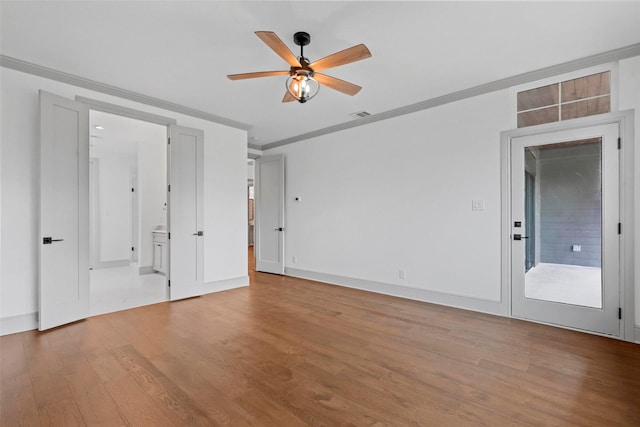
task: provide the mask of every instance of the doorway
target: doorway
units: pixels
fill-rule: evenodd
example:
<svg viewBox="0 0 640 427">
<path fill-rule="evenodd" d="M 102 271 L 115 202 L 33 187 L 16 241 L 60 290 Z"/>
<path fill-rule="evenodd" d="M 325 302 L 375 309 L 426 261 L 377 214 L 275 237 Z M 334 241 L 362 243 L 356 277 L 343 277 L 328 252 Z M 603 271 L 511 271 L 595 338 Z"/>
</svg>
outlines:
<svg viewBox="0 0 640 427">
<path fill-rule="evenodd" d="M 42 243 L 39 255 L 39 297 L 38 330 L 45 330 L 104 312 L 124 309 L 154 302 L 150 299 L 130 300 L 120 297 L 106 308 L 91 308 L 90 294 L 92 286 L 90 273 L 94 273 L 94 292 L 97 281 L 95 276 L 101 269 L 90 270 L 90 173 L 90 140 L 106 142 L 111 140 L 97 134 L 91 139 L 89 130 L 101 131 L 107 128 L 104 124 L 91 123 L 89 109 L 108 113 L 102 119 L 122 120 L 126 117 L 142 120 L 122 135 L 137 143 L 137 162 L 123 162 L 135 166 L 138 186 L 130 187 L 131 169 L 124 179 L 115 173 L 113 182 L 127 182 L 123 193 L 120 185 L 114 203 L 100 203 L 101 195 L 96 196 L 98 211 L 95 216 L 99 228 L 107 224 L 118 224 L 117 230 L 112 227 L 107 231 L 98 229 L 96 248 L 109 248 L 95 258 L 95 267 L 112 267 L 131 260 L 131 224 L 125 224 L 135 216 L 131 210 L 130 190 L 138 191 L 138 247 L 137 264 L 130 262 L 128 273 L 136 278 L 147 273 L 163 273 L 160 301 L 187 298 L 205 294 L 203 269 L 204 261 L 204 191 L 204 131 L 175 125 L 175 120 L 79 97 L 75 101 L 41 90 L 39 94 L 40 104 L 40 149 L 41 155 L 40 186 L 40 238 Z M 134 130 L 146 123 L 159 124 L 157 141 L 164 149 L 145 151 L 150 145 L 139 143 Z M 146 183 L 151 182 L 164 197 L 156 203 L 147 203 Z M 157 234 L 160 245 L 166 245 L 166 250 L 155 251 L 165 255 L 158 264 L 145 251 L 152 253 L 155 247 L 144 242 L 154 242 Z M 146 209 L 166 211 L 163 221 L 144 221 Z M 110 180 L 100 178 L 99 172 L 94 172 L 94 187 L 100 192 L 100 183 Z M 112 277 L 102 282 L 108 284 L 126 281 Z M 159 177 L 148 171 L 152 168 L 165 174 Z M 108 233 L 117 231 L 119 236 L 114 239 Z M 130 209 L 121 209 L 124 204 Z"/>
<path fill-rule="evenodd" d="M 89 147 L 90 163 L 90 183 L 89 188 L 90 210 L 90 316 L 161 302 L 167 300 L 167 287 L 166 272 L 154 257 L 159 253 L 155 249 L 156 241 L 166 239 L 167 225 L 166 185 L 167 181 L 167 127 L 162 125 L 91 109 L 89 113 L 90 139 Z"/>
<path fill-rule="evenodd" d="M 518 317 L 615 336 L 620 336 L 620 243 L 618 230 L 620 219 L 620 171 L 618 145 L 619 129 L 617 123 L 511 138 L 511 293 L 512 315 Z"/>
</svg>

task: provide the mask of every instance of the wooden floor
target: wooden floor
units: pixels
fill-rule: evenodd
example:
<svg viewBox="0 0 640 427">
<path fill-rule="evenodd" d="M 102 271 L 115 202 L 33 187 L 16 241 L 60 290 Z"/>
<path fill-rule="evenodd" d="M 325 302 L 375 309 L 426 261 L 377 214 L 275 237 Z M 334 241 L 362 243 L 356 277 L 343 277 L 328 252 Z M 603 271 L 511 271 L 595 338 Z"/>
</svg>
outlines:
<svg viewBox="0 0 640 427">
<path fill-rule="evenodd" d="M 165 303 L 99 316 L 43 333 L 33 331 L 1 337 L 0 426 L 54 426 L 95 425 L 176 426 L 188 425 L 271 426 L 402 426 L 529 425 L 640 426 L 640 345 L 555 328 L 274 275 L 252 274 L 252 286 L 172 303 Z"/>
</svg>

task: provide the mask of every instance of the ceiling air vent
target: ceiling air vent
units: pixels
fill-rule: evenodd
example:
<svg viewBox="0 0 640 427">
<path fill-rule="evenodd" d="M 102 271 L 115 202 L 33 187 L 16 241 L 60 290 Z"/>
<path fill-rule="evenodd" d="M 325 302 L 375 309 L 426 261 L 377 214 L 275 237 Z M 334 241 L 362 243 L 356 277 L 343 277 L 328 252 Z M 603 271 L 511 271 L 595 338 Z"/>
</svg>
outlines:
<svg viewBox="0 0 640 427">
<path fill-rule="evenodd" d="M 358 112 L 357 112 L 349 114 L 350 117 L 354 119 L 358 119 L 366 117 L 371 115 L 372 114 L 366 111 L 360 111 Z"/>
</svg>

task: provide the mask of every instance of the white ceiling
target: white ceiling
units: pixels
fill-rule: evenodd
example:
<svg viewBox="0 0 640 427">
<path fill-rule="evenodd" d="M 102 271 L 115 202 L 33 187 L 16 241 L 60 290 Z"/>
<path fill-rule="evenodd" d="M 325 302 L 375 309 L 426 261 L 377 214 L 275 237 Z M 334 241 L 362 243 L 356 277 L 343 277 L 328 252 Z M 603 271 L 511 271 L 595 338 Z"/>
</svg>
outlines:
<svg viewBox="0 0 640 427">
<path fill-rule="evenodd" d="M 248 124 L 250 143 L 262 145 L 353 120 L 348 114 L 363 110 L 376 114 L 507 77 L 634 44 L 640 42 L 640 2 L 515 2 L 347 1 L 311 2 L 303 1 L 261 2 L 185 1 L 43 1 L 1 1 L 1 54 Z M 258 30 L 275 31 L 296 55 L 300 54 L 291 37 L 297 31 L 308 31 L 313 39 L 304 54 L 312 61 L 359 43 L 367 44 L 374 57 L 329 70 L 325 73 L 364 86 L 353 98 L 323 87 L 317 97 L 307 103 L 280 103 L 284 94 L 286 76 L 239 81 L 228 81 L 226 74 L 287 69 L 288 65 L 253 34 Z"/>
</svg>

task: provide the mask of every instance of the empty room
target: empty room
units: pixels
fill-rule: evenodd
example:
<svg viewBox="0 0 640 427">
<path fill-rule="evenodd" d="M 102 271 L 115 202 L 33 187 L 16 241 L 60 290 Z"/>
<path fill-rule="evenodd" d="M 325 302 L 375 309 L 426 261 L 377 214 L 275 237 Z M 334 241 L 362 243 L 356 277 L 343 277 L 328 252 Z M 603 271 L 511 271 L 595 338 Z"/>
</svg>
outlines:
<svg viewBox="0 0 640 427">
<path fill-rule="evenodd" d="M 458 1 L 0 1 L 0 426 L 186 426 L 412 426 L 640 426 L 640 217 L 640 1 L 499 2 Z"/>
</svg>

